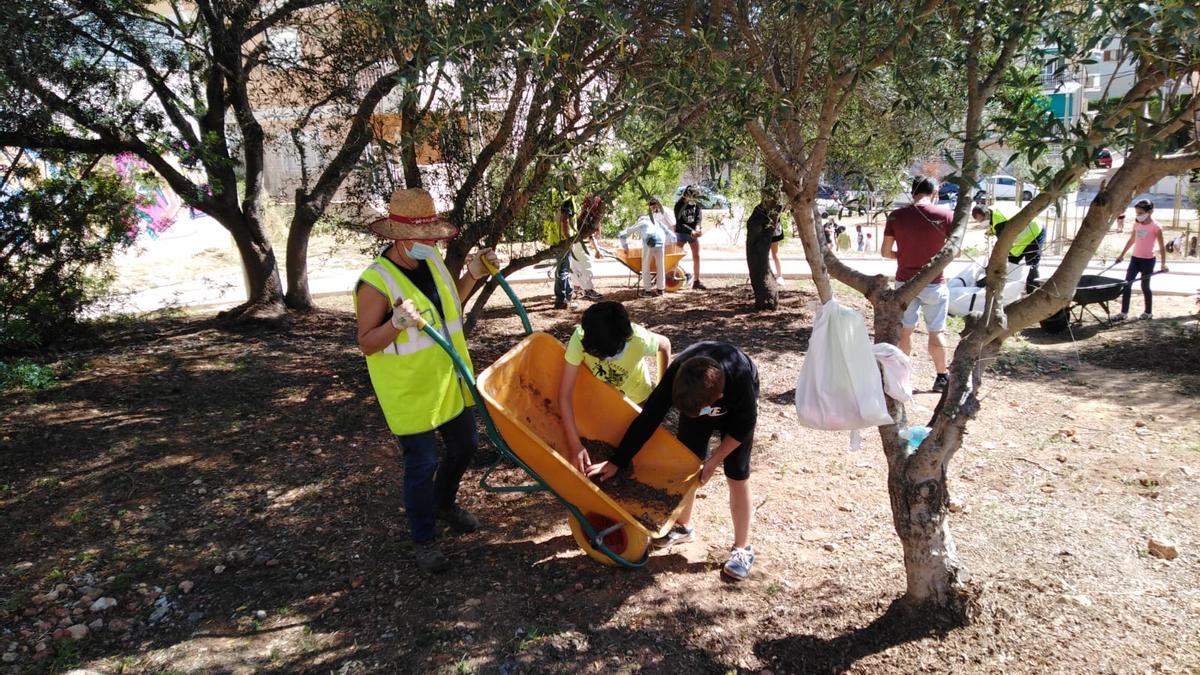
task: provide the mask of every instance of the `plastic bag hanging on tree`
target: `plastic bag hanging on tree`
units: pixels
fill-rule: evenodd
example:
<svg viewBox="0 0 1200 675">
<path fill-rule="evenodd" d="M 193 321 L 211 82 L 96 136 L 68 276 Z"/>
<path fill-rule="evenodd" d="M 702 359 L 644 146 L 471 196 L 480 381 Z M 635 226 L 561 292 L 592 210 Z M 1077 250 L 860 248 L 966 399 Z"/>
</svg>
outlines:
<svg viewBox="0 0 1200 675">
<path fill-rule="evenodd" d="M 796 404 L 798 419 L 806 427 L 827 430 L 852 430 L 894 423 L 886 408 L 882 380 L 862 316 L 856 311 L 831 300 L 818 310 L 807 353 L 797 381 Z"/>
</svg>

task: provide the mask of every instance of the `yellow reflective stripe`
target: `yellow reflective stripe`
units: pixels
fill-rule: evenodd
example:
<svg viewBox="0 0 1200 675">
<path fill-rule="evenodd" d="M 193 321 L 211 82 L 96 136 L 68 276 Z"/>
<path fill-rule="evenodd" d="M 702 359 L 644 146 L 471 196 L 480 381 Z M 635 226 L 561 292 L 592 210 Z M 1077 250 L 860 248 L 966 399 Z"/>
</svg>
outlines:
<svg viewBox="0 0 1200 675">
<path fill-rule="evenodd" d="M 393 304 L 397 298 L 403 297 L 407 298 L 391 270 L 381 263 L 377 262 L 368 267 L 373 270 L 380 276 L 387 287 L 390 296 L 389 299 Z"/>
</svg>

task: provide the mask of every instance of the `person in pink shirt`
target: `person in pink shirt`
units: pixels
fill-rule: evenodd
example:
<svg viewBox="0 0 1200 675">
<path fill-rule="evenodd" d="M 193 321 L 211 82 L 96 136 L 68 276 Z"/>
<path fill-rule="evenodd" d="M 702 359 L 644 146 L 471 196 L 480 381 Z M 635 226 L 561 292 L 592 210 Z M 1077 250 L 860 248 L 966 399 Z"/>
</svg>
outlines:
<svg viewBox="0 0 1200 675">
<path fill-rule="evenodd" d="M 1162 228 L 1152 219 L 1153 203 L 1147 199 L 1141 199 L 1135 205 L 1135 222 L 1130 236 L 1116 262 L 1120 263 L 1132 246 L 1130 264 L 1126 274 L 1126 285 L 1123 292 L 1121 312 L 1113 317 L 1114 322 L 1126 319 L 1129 309 L 1132 291 L 1132 281 L 1141 275 L 1141 288 L 1143 293 L 1145 311 L 1139 318 L 1144 320 L 1152 318 L 1152 294 L 1150 286 L 1150 278 L 1154 271 L 1156 259 L 1155 254 L 1155 241 L 1162 258 L 1161 272 L 1168 272 L 1167 260 Z"/>
</svg>

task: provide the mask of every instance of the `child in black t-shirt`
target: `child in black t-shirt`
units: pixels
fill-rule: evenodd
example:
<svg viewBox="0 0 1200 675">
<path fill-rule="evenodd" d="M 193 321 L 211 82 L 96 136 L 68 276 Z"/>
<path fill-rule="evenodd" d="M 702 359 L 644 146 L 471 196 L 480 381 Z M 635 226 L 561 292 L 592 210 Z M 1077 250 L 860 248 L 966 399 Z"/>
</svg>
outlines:
<svg viewBox="0 0 1200 675">
<path fill-rule="evenodd" d="M 723 342 L 700 342 L 683 351 L 671 364 L 644 404 L 641 412 L 626 432 L 612 459 L 589 467 L 588 475 L 602 481 L 610 478 L 629 465 L 665 418 L 672 405 L 680 411 L 678 439 L 704 462 L 700 478 L 702 486 L 711 478 L 719 464 L 723 466 L 729 488 L 734 534 L 734 547 L 722 573 L 736 580 L 743 580 L 749 576 L 754 559 L 753 549 L 749 542 L 752 512 L 749 482 L 751 452 L 756 421 L 759 386 L 757 370 L 751 359 L 734 346 Z M 694 530 L 689 524 L 693 502 L 690 498 L 675 526 L 667 535 L 653 542 L 658 549 L 694 539 Z M 712 455 L 708 454 L 709 441 L 715 431 L 719 433 L 720 443 Z"/>
</svg>

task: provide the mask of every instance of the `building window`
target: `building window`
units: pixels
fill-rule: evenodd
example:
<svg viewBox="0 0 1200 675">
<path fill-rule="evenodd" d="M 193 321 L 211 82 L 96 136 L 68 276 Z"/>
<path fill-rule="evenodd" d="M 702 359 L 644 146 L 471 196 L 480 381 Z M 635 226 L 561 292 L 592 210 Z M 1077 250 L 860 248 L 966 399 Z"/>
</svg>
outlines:
<svg viewBox="0 0 1200 675">
<path fill-rule="evenodd" d="M 296 27 L 285 27 L 268 30 L 268 39 L 271 44 L 272 52 L 269 61 L 281 67 L 292 67 L 299 64 L 303 56 L 298 31 Z"/>
</svg>

